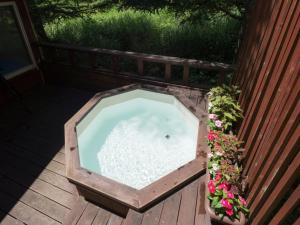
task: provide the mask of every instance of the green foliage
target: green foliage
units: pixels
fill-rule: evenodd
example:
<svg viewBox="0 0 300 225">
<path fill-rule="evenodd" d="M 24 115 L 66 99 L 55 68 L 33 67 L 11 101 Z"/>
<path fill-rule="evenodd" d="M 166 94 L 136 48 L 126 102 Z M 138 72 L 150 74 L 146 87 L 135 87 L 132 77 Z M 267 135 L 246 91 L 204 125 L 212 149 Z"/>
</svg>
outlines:
<svg viewBox="0 0 300 225">
<path fill-rule="evenodd" d="M 226 85 L 222 85 L 217 87 L 211 88 L 210 93 L 210 99 L 212 99 L 217 96 L 228 96 L 234 99 L 238 99 L 237 98 L 240 93 L 240 89 L 239 91 L 238 86 L 231 85 L 231 86 Z"/>
<path fill-rule="evenodd" d="M 228 16 L 235 19 L 240 20 L 245 13 L 248 2 L 247 0 L 194 0 L 150 0 L 121 0 L 120 5 L 124 7 L 130 7 L 138 9 L 147 10 L 156 10 L 161 9 L 166 7 L 171 10 L 175 12 L 185 18 L 185 20 L 193 21 L 197 21 L 202 18 L 220 13 L 224 16 Z"/>
<path fill-rule="evenodd" d="M 209 100 L 213 106 L 209 109 L 209 113 L 218 115 L 217 116 L 218 120 L 220 120 L 223 122 L 223 126 L 222 126 L 225 132 L 227 131 L 227 132 L 231 130 L 234 124 L 235 123 L 239 121 L 239 119 L 243 118 L 242 113 L 242 111 L 236 99 L 239 93 L 238 89 L 234 86 L 230 87 L 223 85 L 223 87 L 220 87 L 212 88 L 209 94 Z M 211 129 L 215 129 L 214 121 L 210 121 L 209 125 L 210 125 Z"/>
<path fill-rule="evenodd" d="M 129 9 L 120 11 L 115 7 L 107 11 L 86 15 L 75 18 L 58 19 L 45 25 L 45 29 L 48 37 L 53 41 L 94 47 L 133 51 L 189 58 L 228 62 L 232 62 L 240 23 L 229 18 L 216 16 L 202 22 L 202 24 L 182 23 L 175 13 L 165 9 L 152 13 L 144 11 L 138 11 Z"/>
</svg>

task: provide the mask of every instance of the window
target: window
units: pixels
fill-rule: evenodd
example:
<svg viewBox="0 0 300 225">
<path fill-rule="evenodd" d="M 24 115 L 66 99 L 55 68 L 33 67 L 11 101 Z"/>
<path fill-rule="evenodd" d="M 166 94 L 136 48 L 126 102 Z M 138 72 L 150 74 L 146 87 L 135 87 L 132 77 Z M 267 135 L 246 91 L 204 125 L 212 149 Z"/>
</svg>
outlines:
<svg viewBox="0 0 300 225">
<path fill-rule="evenodd" d="M 11 2 L 5 3 L 0 3 L 0 74 L 5 76 L 6 78 L 10 78 L 29 70 L 36 66 L 35 65 L 31 49 L 28 41 L 15 3 Z"/>
</svg>

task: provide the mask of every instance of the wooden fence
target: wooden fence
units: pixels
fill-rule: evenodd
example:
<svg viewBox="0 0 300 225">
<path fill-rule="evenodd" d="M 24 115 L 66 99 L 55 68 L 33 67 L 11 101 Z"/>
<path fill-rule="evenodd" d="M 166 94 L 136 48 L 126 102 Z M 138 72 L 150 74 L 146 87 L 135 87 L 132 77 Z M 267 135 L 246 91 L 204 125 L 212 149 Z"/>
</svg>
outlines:
<svg viewBox="0 0 300 225">
<path fill-rule="evenodd" d="M 251 212 L 249 224 L 300 224 L 299 218 L 300 188 L 299 184 L 300 148 L 299 136 L 300 136 L 299 116 L 300 108 L 300 44 L 299 40 L 300 30 L 300 2 L 296 0 L 287 1 L 283 0 L 273 0 L 261 1 L 257 0 L 252 9 L 238 58 L 237 70 L 232 83 L 239 85 L 242 91 L 239 101 L 244 111 L 245 117 L 240 127 L 238 137 L 245 142 L 246 155 L 244 166 L 244 173 L 248 181 L 248 200 Z"/>
<path fill-rule="evenodd" d="M 234 70 L 234 66 L 217 62 L 210 62 L 192 59 L 187 59 L 175 57 L 157 55 L 140 53 L 96 48 L 72 46 L 68 45 L 48 43 L 38 43 L 38 46 L 43 50 L 44 56 L 44 60 L 51 63 L 60 64 L 75 67 L 82 67 L 83 63 L 79 61 L 81 60 L 85 61 L 85 68 L 98 72 L 105 72 L 103 73 L 111 72 L 115 75 L 130 75 L 138 80 L 140 79 L 150 79 L 155 78 L 155 79 L 163 82 L 172 83 L 172 79 L 174 75 L 173 66 L 181 67 L 182 73 L 179 80 L 175 83 L 187 86 L 194 86 L 190 76 L 190 69 L 193 68 L 201 70 L 199 71 L 213 72 L 217 75 L 216 79 L 218 83 L 222 83 L 226 79 L 225 75 L 232 74 Z M 145 71 L 145 63 L 153 63 L 161 65 L 164 69 L 164 76 L 159 79 L 156 77 L 146 76 Z M 133 60 L 133 71 L 122 70 L 121 65 L 123 60 Z M 109 63 L 103 65 L 103 56 L 107 58 Z M 61 55 L 64 55 L 64 59 L 62 59 Z"/>
</svg>

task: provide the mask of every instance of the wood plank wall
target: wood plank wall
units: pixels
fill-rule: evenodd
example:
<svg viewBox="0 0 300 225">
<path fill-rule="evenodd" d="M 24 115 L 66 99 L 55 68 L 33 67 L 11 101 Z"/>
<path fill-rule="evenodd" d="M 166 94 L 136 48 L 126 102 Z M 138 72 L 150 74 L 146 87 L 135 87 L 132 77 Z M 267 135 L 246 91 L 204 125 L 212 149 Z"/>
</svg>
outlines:
<svg viewBox="0 0 300 225">
<path fill-rule="evenodd" d="M 237 71 L 232 82 L 240 87 L 242 91 L 239 100 L 244 112 L 245 117 L 240 127 L 238 137 L 245 142 L 246 156 L 244 166 L 244 174 L 248 180 L 248 192 L 247 198 L 251 212 L 249 224 L 296 224 L 297 214 L 299 210 L 300 197 L 299 192 L 300 140 L 299 142 L 300 130 L 299 121 L 300 101 L 300 44 L 299 40 L 300 32 L 300 0 L 295 0 L 256 0 L 252 4 L 246 29 L 238 57 Z"/>
</svg>

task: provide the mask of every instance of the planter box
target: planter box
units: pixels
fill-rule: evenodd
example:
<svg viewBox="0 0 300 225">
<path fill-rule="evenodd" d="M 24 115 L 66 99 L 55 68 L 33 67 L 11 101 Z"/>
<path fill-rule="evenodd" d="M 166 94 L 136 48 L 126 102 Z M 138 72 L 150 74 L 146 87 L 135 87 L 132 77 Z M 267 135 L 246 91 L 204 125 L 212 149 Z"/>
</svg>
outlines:
<svg viewBox="0 0 300 225">
<path fill-rule="evenodd" d="M 206 173 L 206 177 L 205 196 L 205 207 L 206 213 L 210 216 L 211 220 L 211 221 L 216 222 L 220 224 L 240 225 L 244 225 L 246 223 L 246 219 L 244 214 L 240 212 L 239 215 L 240 216 L 240 220 L 235 219 L 234 221 L 231 220 L 227 217 L 226 216 L 222 219 L 220 216 L 216 215 L 214 209 L 213 210 L 210 206 L 210 201 L 207 197 L 209 193 L 208 186 L 207 186 L 210 179 L 210 175 L 207 167 Z M 208 159 L 207 157 L 207 161 L 208 163 Z"/>
</svg>

